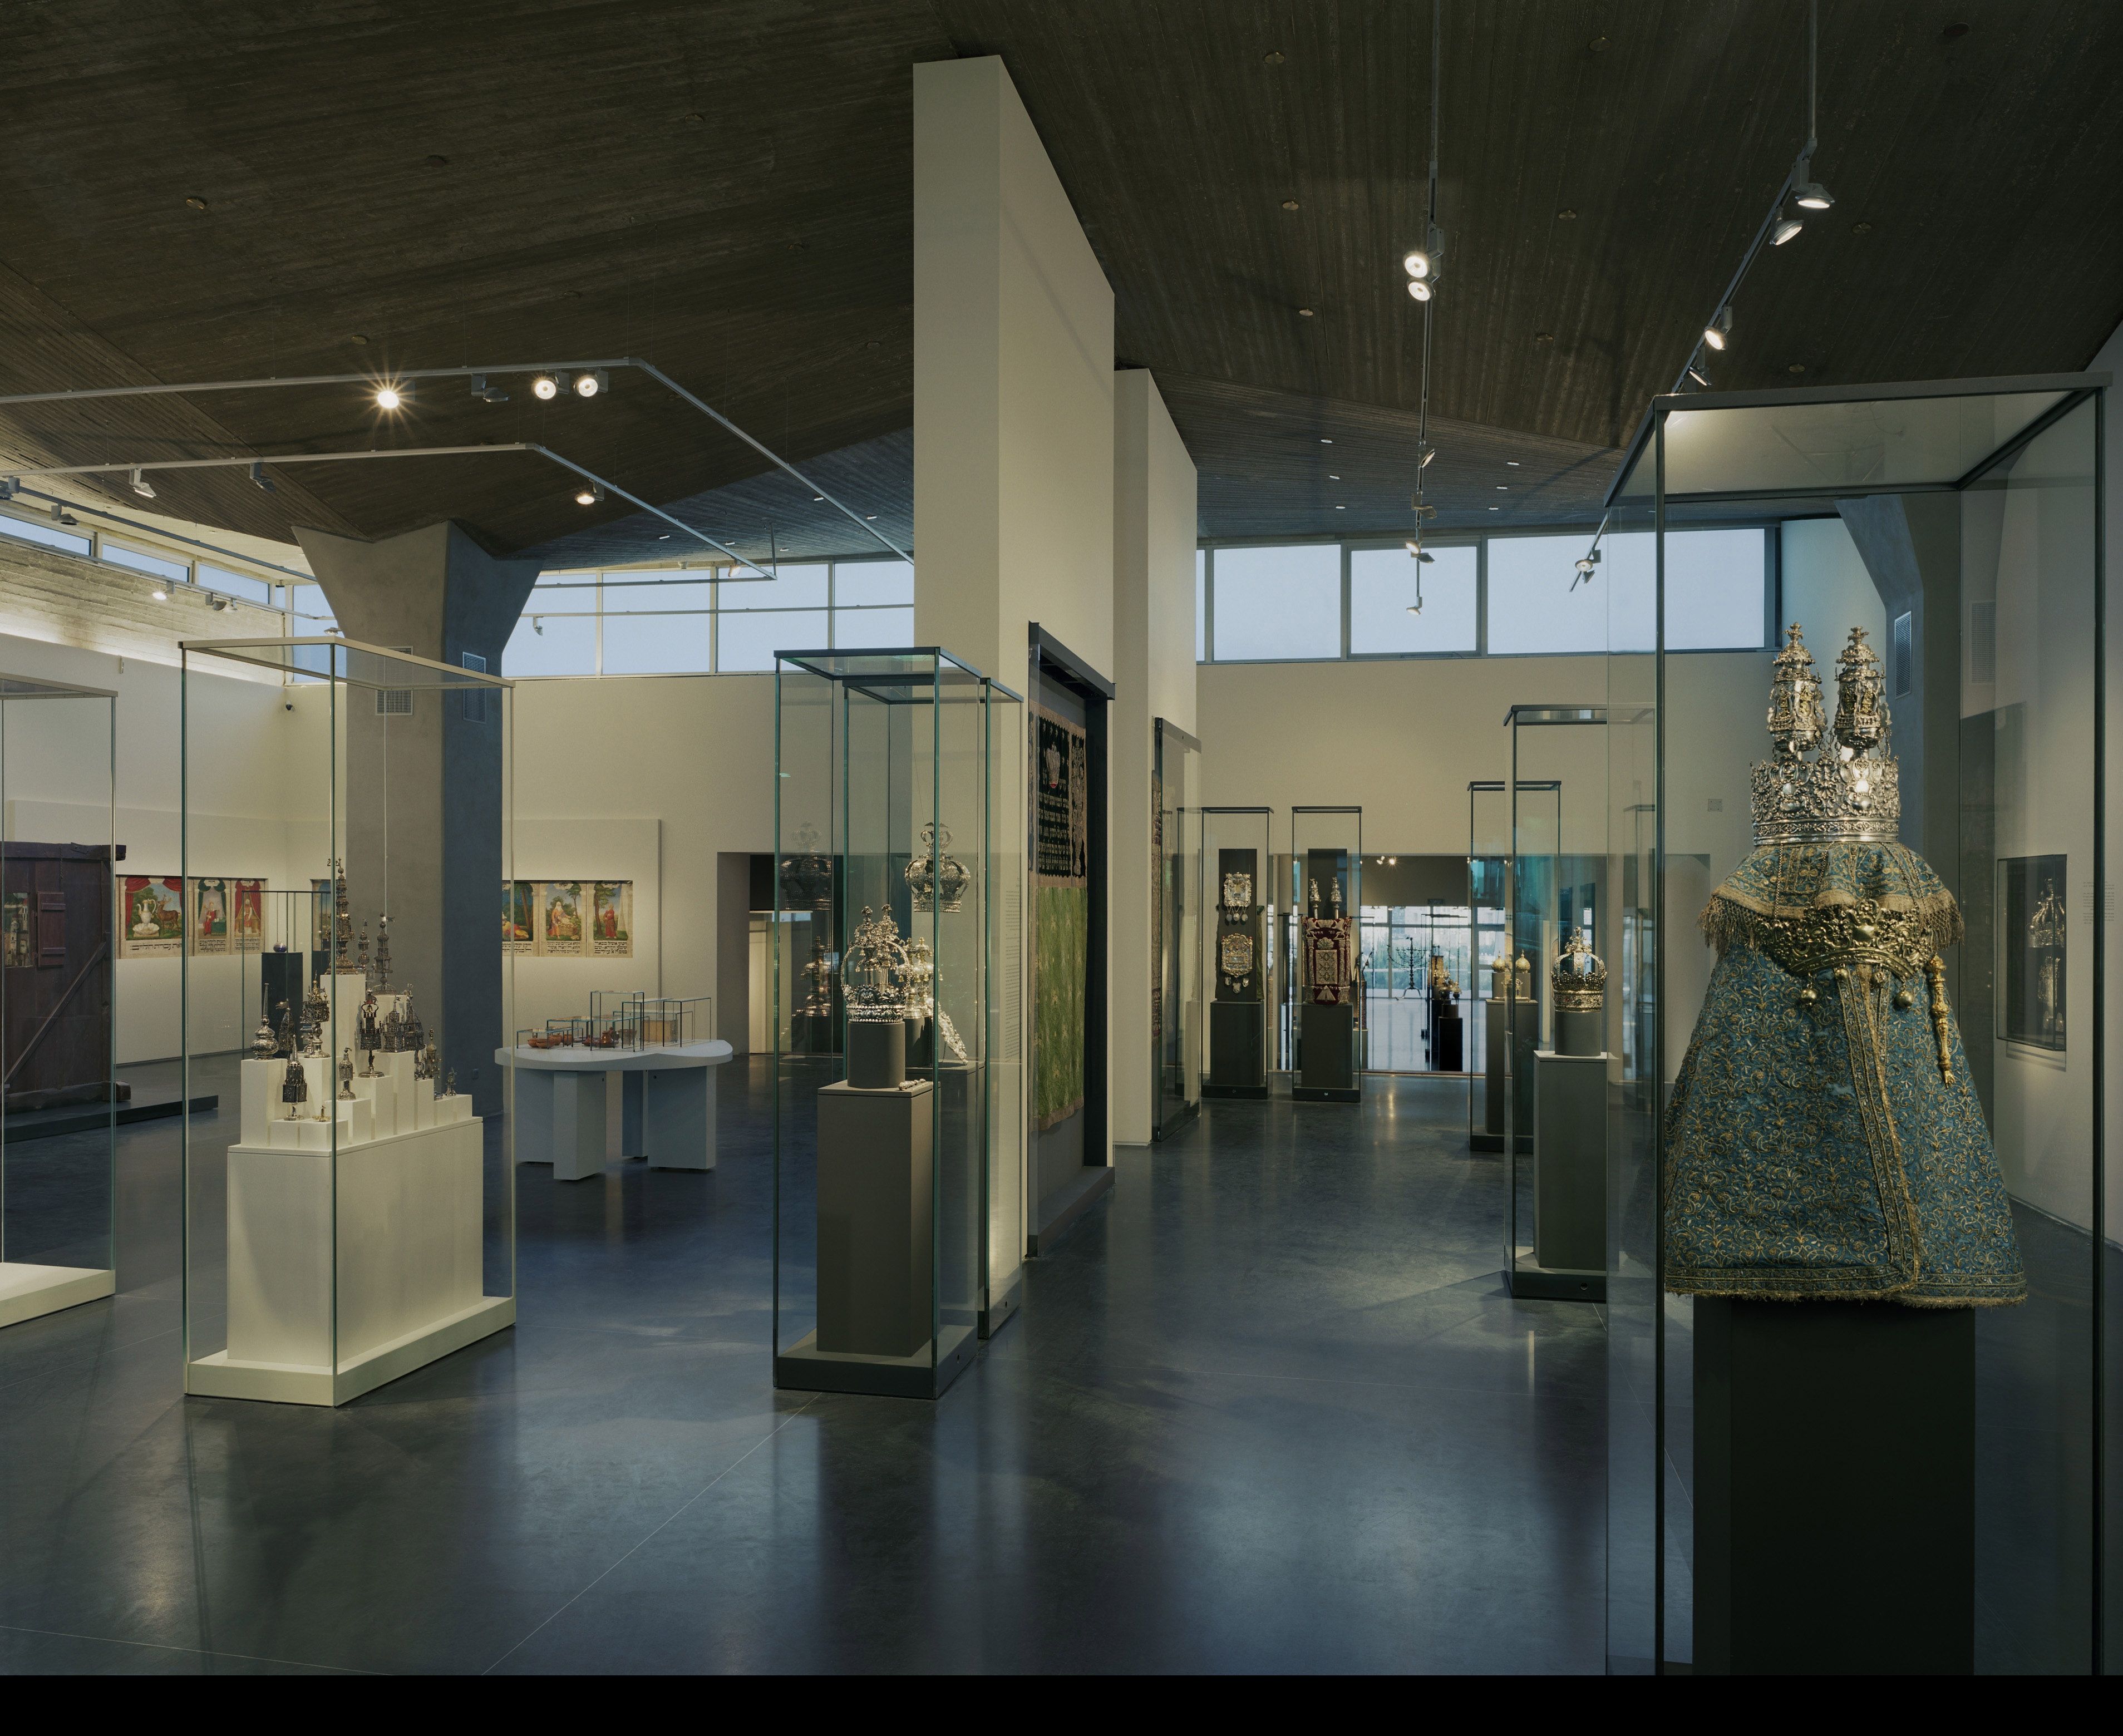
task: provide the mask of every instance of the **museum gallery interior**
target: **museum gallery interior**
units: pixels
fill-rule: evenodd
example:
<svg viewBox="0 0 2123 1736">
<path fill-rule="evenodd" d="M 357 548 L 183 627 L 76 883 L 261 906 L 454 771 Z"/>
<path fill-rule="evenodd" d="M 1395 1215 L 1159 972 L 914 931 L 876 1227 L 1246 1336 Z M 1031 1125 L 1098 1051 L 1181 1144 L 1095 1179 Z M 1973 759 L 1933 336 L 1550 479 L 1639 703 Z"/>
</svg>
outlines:
<svg viewBox="0 0 2123 1736">
<path fill-rule="evenodd" d="M 9 13 L 0 87 L 0 1670 L 7 1673 L 2099 1674 L 2122 1662 L 2123 1214 L 2106 1133 L 2123 1083 L 2108 780 L 2123 689 L 2107 592 L 2113 372 L 2123 358 L 2123 11 L 2105 0 L 595 0 L 505 6 L 51 0 Z"/>
</svg>

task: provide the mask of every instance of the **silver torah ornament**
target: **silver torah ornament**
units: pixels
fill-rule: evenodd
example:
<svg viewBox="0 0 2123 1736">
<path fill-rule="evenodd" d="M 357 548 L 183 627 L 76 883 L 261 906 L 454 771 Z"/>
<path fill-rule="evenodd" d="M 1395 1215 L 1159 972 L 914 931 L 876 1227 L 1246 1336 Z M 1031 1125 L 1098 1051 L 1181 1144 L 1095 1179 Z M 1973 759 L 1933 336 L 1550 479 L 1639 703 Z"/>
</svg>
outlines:
<svg viewBox="0 0 2123 1736">
<path fill-rule="evenodd" d="M 340 1083 L 339 1100 L 343 1101 L 354 1101 L 356 1095 L 353 1088 L 354 1069 L 350 1049 L 343 1048 L 337 1070 Z"/>
<path fill-rule="evenodd" d="M 280 1098 L 288 1107 L 287 1120 L 296 1120 L 298 1107 L 308 1098 L 307 1077 L 299 1058 L 290 1055 L 283 1079 Z"/>
</svg>

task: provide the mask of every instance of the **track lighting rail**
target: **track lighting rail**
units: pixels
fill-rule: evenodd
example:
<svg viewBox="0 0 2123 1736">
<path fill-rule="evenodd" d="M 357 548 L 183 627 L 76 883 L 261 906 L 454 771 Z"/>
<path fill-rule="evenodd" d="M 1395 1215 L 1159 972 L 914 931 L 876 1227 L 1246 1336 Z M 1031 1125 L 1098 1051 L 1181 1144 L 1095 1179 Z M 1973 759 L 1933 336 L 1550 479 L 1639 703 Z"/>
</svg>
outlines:
<svg viewBox="0 0 2123 1736">
<path fill-rule="evenodd" d="M 766 569 L 663 508 L 635 495 L 589 469 L 539 443 L 518 442 L 463 445 L 160 460 L 9 470 L 7 480 L 18 483 L 21 479 L 139 473 L 143 471 L 249 467 L 259 464 L 279 467 L 305 464 L 520 452 L 538 456 L 662 520 L 729 558 L 736 566 L 763 579 L 771 577 Z"/>
<path fill-rule="evenodd" d="M 0 407 L 105 399 L 349 385 L 391 391 L 422 379 L 479 378 L 486 396 L 494 391 L 485 382 L 508 376 L 578 376 L 623 368 L 635 369 L 706 417 L 841 513 L 901 560 L 913 558 L 860 514 L 644 358 L 621 357 L 588 360 L 496 365 L 481 364 L 391 371 L 387 380 L 374 373 L 354 372 L 89 388 L 0 395 Z M 605 488 L 700 537 L 702 534 L 606 481 Z M 449 452 L 547 449 L 520 443 L 514 446 L 427 449 L 431 456 Z M 169 466 L 87 467 L 87 470 L 170 467 Z M 34 474 L 82 474 L 86 471 L 47 470 Z M 291 461 L 268 458 L 269 464 Z"/>
</svg>

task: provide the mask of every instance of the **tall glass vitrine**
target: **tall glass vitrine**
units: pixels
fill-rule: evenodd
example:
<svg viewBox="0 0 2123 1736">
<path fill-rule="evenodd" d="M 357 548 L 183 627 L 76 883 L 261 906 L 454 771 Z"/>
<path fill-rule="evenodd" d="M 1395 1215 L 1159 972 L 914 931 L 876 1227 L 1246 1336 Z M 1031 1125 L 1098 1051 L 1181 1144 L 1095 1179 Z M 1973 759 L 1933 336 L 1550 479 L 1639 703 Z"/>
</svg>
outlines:
<svg viewBox="0 0 2123 1736">
<path fill-rule="evenodd" d="M 1195 737 L 1165 719 L 1155 719 L 1152 770 L 1154 877 L 1153 889 L 1154 979 L 1151 1019 L 1154 1098 L 1151 1130 L 1154 1141 L 1178 1130 L 1198 1112 L 1202 1084 L 1202 921 L 1199 805 L 1201 746 Z"/>
<path fill-rule="evenodd" d="M 1511 853 L 1504 882 L 1512 965 L 1507 990 L 1510 1038 L 1500 1055 L 1511 1086 L 1505 1094 L 1505 1275 L 1514 1295 L 1595 1302 L 1605 1298 L 1605 1144 L 1607 1115 L 1606 1045 L 1566 1041 L 1567 1021 L 1556 972 L 1572 941 L 1595 957 L 1610 951 L 1605 887 L 1608 870 L 1605 706 L 1517 704 L 1506 714 L 1510 770 L 1505 795 L 1511 821 Z"/>
<path fill-rule="evenodd" d="M 841 890 L 834 951 L 839 961 L 838 1040 L 827 1048 L 776 1048 L 774 1379 L 782 1387 L 937 1397 L 970 1362 L 984 1313 L 991 1309 L 991 1197 L 1024 1113 L 1021 1093 L 993 1059 L 1022 1045 L 1022 941 L 998 876 L 1005 859 L 995 849 L 1001 744 L 1020 739 L 1020 698 L 941 650 L 780 653 L 776 657 L 776 853 L 822 853 Z"/>
<path fill-rule="evenodd" d="M 1656 749 L 1610 791 L 1630 835 L 1657 832 L 1649 886 L 1622 887 L 1624 953 L 1645 968 L 1623 1031 L 1670 1093 L 1692 1036 L 1717 1009 L 1712 961 L 1692 932 L 1699 910 L 1748 854 L 1747 808 L 1774 817 L 1779 752 L 1763 725 L 1771 678 L 1767 653 L 1747 682 L 1671 643 L 1689 598 L 1674 572 L 1672 531 L 1739 512 L 1778 521 L 1785 545 L 1779 626 L 1799 625 L 1836 713 L 1837 666 L 1862 667 L 1882 691 L 1900 779 L 1896 839 L 1937 875 L 1965 925 L 1910 994 L 1909 1016 L 1947 1007 L 1936 1090 L 1970 1093 L 1994 1155 L 2027 1292 L 2017 1304 L 1931 1311 L 1875 1304 L 1862 1320 L 1952 1336 L 1962 1350 L 1910 1351 L 1929 1373 L 1911 1401 L 1947 1401 L 1957 1418 L 1907 1455 L 1900 1482 L 1948 1488 L 1941 1517 L 1909 1556 L 1912 1609 L 1957 1608 L 1909 1635 L 1897 1617 L 1852 1628 L 1879 1668 L 1893 1667 L 1885 1647 L 1950 1643 L 1954 1668 L 1985 1673 L 2083 1673 L 2116 1663 L 2117 1629 L 2102 1617 L 2117 1534 L 2112 1508 L 2116 1224 L 2107 1097 L 2110 858 L 2105 770 L 2111 722 L 2103 562 L 2106 376 L 2064 376 L 1661 398 L 1654 401 L 1610 498 L 1615 508 L 1658 531 Z M 1729 1469 L 1736 1450 L 1704 1419 L 1730 1411 L 1736 1313 L 1720 1299 L 1667 1294 L 1666 1234 L 1682 1205 L 1668 1190 L 1669 1149 L 1623 1156 L 1610 1242 L 1610 1654 L 1614 1668 L 1715 1669 L 1794 1613 L 1741 1608 L 1713 1528 L 1746 1494 Z M 1794 554 L 1820 534 L 1845 550 L 1846 584 Z M 1813 1514 L 1790 1509 L 1796 1554 Z M 1789 1018 L 1811 1014 L 1793 985 Z"/>
<path fill-rule="evenodd" d="M 108 691 L 25 676 L 0 675 L 0 1327 L 5 1327 L 114 1294 L 116 1279 L 115 1112 L 123 1086 L 115 1078 L 114 865 L 116 861 L 115 696 Z"/>
<path fill-rule="evenodd" d="M 1203 911 L 1200 997 L 1207 1007 L 1207 1050 L 1202 1095 L 1212 1098 L 1265 1098 L 1269 1093 L 1272 949 L 1271 912 L 1274 901 L 1271 808 L 1216 807 L 1198 810 L 1199 908 Z"/>
<path fill-rule="evenodd" d="M 1513 955 L 1510 950 L 1508 877 L 1512 844 L 1511 807 L 1505 779 L 1483 779 L 1469 783 L 1468 898 L 1473 960 L 1467 986 L 1470 1019 L 1467 1038 L 1469 1142 L 1470 1152 L 1502 1153 L 1506 1139 L 1507 1058 L 1514 990 Z"/>
<path fill-rule="evenodd" d="M 1364 984 L 1357 956 L 1361 899 L 1361 808 L 1352 807 L 1292 807 L 1291 821 L 1290 891 L 1296 956 L 1289 981 L 1291 1034 L 1296 1051 L 1291 1090 L 1295 1102 L 1354 1103 L 1361 1101 Z"/>
<path fill-rule="evenodd" d="M 496 918 L 512 872 L 510 683 L 480 672 L 339 639 L 186 642 L 182 648 L 181 985 L 185 1095 L 218 1095 L 218 1113 L 184 1117 L 185 1389 L 194 1395 L 339 1405 L 511 1325 L 515 1318 L 513 1118 L 509 1113 L 513 959 Z M 231 790 L 224 746 L 229 682 L 276 686 L 285 771 L 271 788 Z M 231 826 L 225 816 L 237 798 L 273 817 L 271 828 Z M 146 936 L 146 898 L 129 930 Z"/>
</svg>

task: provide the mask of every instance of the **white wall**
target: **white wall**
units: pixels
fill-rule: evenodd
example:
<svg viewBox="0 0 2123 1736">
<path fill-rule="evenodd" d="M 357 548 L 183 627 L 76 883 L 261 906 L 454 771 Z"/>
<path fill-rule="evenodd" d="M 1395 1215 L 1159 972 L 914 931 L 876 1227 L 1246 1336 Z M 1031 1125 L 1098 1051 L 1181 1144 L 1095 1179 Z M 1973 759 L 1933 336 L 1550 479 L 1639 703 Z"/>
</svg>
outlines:
<svg viewBox="0 0 2123 1736">
<path fill-rule="evenodd" d="M 773 849 L 774 677 L 760 675 L 534 680 L 516 685 L 513 732 L 517 875 L 633 878 L 636 894 L 636 957 L 626 961 L 516 959 L 517 1026 L 587 1009 L 591 989 L 652 985 L 673 996 L 714 995 L 717 975 L 717 853 Z"/>
<path fill-rule="evenodd" d="M 1115 376 L 1113 594 L 1115 700 L 1110 712 L 1112 919 L 1113 1134 L 1116 1144 L 1147 1144 L 1155 1109 L 1151 1005 L 1158 965 L 1154 918 L 1155 861 L 1152 824 L 1153 719 L 1161 718 L 1193 734 L 1197 718 L 1194 574 L 1197 515 L 1195 468 L 1147 370 L 1124 370 Z"/>
<path fill-rule="evenodd" d="M 1779 640 L 1783 626 L 1797 622 L 1830 690 L 1830 706 L 1833 709 L 1833 664 L 1853 627 L 1866 628 L 1870 643 L 1885 656 L 1888 645 L 1886 608 L 1843 520 L 1834 516 L 1787 522 L 1782 527 L 1782 606 Z"/>
</svg>

